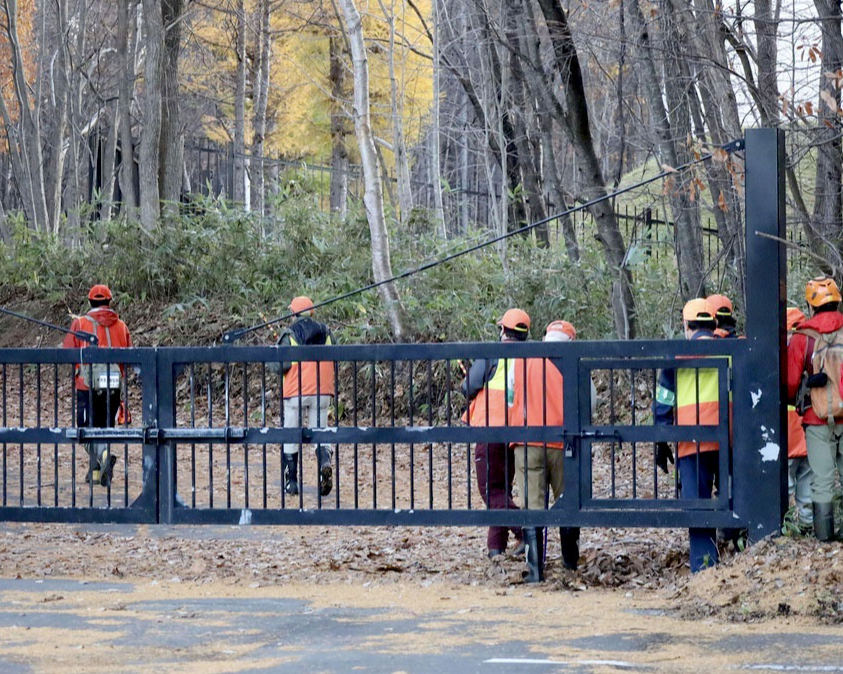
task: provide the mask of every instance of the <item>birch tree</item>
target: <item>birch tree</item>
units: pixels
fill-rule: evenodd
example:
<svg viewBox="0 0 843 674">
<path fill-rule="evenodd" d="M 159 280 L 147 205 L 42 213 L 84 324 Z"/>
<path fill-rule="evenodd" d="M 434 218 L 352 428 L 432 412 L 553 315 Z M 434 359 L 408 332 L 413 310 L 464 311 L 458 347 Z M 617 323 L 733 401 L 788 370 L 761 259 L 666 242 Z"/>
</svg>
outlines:
<svg viewBox="0 0 843 674">
<path fill-rule="evenodd" d="M 390 258 L 389 240 L 384 213 L 383 189 L 371 123 L 369 88 L 368 60 L 363 32 L 362 20 L 354 0 L 338 0 L 351 52 L 354 78 L 353 116 L 363 172 L 364 184 L 364 202 L 371 238 L 373 274 L 376 282 L 381 282 L 393 276 Z M 394 284 L 384 284 L 378 289 L 385 306 L 394 338 L 399 342 L 406 336 L 399 296 Z"/>
</svg>

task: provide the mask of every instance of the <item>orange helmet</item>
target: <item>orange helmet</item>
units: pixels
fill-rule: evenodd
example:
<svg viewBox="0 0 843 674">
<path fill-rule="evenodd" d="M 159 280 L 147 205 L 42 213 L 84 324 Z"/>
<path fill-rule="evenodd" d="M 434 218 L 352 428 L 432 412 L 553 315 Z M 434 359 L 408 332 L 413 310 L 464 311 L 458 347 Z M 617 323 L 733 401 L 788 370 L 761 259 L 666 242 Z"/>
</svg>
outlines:
<svg viewBox="0 0 843 674">
<path fill-rule="evenodd" d="M 573 341 L 576 337 L 576 331 L 574 327 L 570 322 L 562 320 L 554 321 L 547 326 L 545 339 L 548 341 Z"/>
<path fill-rule="evenodd" d="M 788 307 L 786 313 L 786 329 L 789 331 L 794 329 L 796 325 L 806 320 L 806 318 L 803 312 L 798 307 Z"/>
<path fill-rule="evenodd" d="M 809 305 L 815 308 L 831 303 L 841 301 L 841 294 L 837 285 L 833 279 L 829 277 L 824 276 L 822 277 L 817 277 L 808 282 L 806 286 L 805 293 L 806 300 Z"/>
<path fill-rule="evenodd" d="M 727 296 L 720 294 L 710 295 L 706 300 L 707 304 L 708 304 L 709 312 L 712 316 L 723 315 L 730 316 L 733 312 L 733 306 L 731 301 Z"/>
<path fill-rule="evenodd" d="M 112 294 L 107 285 L 97 284 L 92 286 L 88 294 L 88 300 L 112 300 Z"/>
<path fill-rule="evenodd" d="M 687 321 L 708 320 L 714 321 L 714 316 L 709 307 L 707 300 L 700 298 L 690 300 L 686 303 L 683 309 L 683 320 Z"/>
<path fill-rule="evenodd" d="M 522 310 L 514 308 L 506 311 L 497 325 L 508 329 L 520 332 L 528 332 L 531 324 L 531 320 L 528 314 Z"/>
<path fill-rule="evenodd" d="M 311 299 L 305 296 L 294 297 L 289 306 L 290 310 L 295 313 L 302 313 L 309 310 L 312 312 L 314 305 Z"/>
</svg>

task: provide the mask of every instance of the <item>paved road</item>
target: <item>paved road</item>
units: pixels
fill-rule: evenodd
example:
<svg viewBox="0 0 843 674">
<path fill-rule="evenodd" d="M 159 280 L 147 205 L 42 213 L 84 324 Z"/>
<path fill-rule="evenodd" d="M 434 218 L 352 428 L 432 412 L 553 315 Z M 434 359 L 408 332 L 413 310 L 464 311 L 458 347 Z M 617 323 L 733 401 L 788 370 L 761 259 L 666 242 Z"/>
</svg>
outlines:
<svg viewBox="0 0 843 674">
<path fill-rule="evenodd" d="M 0 584 L 0 673 L 11 674 L 34 672 L 180 672 L 184 674 L 227 672 L 431 672 L 450 674 L 517 672 L 688 672 L 736 670 L 761 671 L 843 672 L 843 629 L 817 626 L 795 618 L 754 625 L 683 621 L 663 612 L 652 598 L 637 598 L 610 592 L 561 593 L 526 587 L 504 590 L 464 587 L 401 585 L 358 587 L 349 585 L 250 587 L 210 584 L 137 582 L 91 583 L 58 579 L 1 579 Z"/>
</svg>

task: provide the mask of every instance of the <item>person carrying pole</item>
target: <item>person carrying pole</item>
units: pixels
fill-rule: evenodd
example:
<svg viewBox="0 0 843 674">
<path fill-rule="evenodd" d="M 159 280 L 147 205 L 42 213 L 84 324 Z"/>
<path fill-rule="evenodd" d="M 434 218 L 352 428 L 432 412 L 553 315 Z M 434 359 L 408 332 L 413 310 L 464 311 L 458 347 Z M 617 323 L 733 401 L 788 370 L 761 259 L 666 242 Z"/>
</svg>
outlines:
<svg viewBox="0 0 843 674">
<path fill-rule="evenodd" d="M 719 424 L 719 374 L 716 368 L 677 368 L 663 369 L 659 377 L 653 408 L 654 424 L 691 426 Z M 710 499 L 719 481 L 719 446 L 717 442 L 682 441 L 678 443 L 678 463 L 681 499 Z M 716 320 L 706 300 L 699 298 L 688 301 L 683 309 L 683 323 L 686 340 L 715 339 Z M 693 528 L 689 530 L 690 546 L 690 567 L 692 572 L 697 572 L 717 563 L 719 559 L 716 529 Z M 656 464 L 664 473 L 668 473 L 668 462 L 674 463 L 673 453 L 668 442 L 657 442 L 656 447 Z"/>
<path fill-rule="evenodd" d="M 462 418 L 470 427 L 499 427 L 511 425 L 510 408 L 514 395 L 516 377 L 523 377 L 523 359 L 477 359 L 467 368 L 463 367 L 466 376 L 461 385 L 461 390 L 468 403 L 468 408 Z M 515 470 L 514 452 L 508 443 L 477 443 L 475 447 L 475 470 L 478 487 L 483 501 L 489 509 L 518 509 L 512 497 L 512 487 Z M 514 308 L 508 310 L 497 324 L 500 330 L 499 339 L 503 344 L 527 341 L 529 334 L 530 316 L 522 310 Z M 502 526 L 491 526 L 487 535 L 487 554 L 491 559 L 506 552 L 510 529 Z M 519 544 L 515 554 L 521 554 L 524 550 L 521 528 L 511 528 Z"/>
<path fill-rule="evenodd" d="M 105 428 L 114 426 L 119 414 L 127 414 L 125 403 L 121 401 L 125 369 L 124 364 L 80 363 L 75 367 L 75 383 L 77 403 L 76 418 L 77 427 Z M 91 309 L 85 315 L 74 318 L 70 330 L 79 333 L 90 333 L 96 335 L 100 347 L 113 348 L 128 348 L 132 346 L 131 336 L 127 327 L 110 305 L 113 297 L 108 285 L 96 284 L 89 290 L 88 297 Z M 110 452 L 110 444 L 101 442 L 87 443 L 89 466 L 86 476 L 86 482 L 99 482 L 103 487 L 110 484 L 117 457 Z M 90 346 L 90 342 L 68 332 L 62 343 L 64 348 L 82 349 Z"/>
<path fill-rule="evenodd" d="M 306 362 L 290 362 L 268 363 L 266 368 L 271 372 L 282 373 L 283 428 L 327 428 L 329 410 L 335 395 L 334 365 L 332 361 Z M 333 334 L 328 326 L 314 319 L 314 305 L 310 297 L 300 296 L 293 299 L 288 309 L 299 317 L 282 332 L 277 342 L 278 346 L 334 345 Z M 299 452 L 302 445 L 295 443 L 285 443 L 283 447 L 284 489 L 287 494 L 295 495 L 299 494 Z M 318 463 L 320 493 L 323 497 L 331 493 L 333 483 L 332 454 L 329 446 L 318 444 L 315 449 Z"/>
<path fill-rule="evenodd" d="M 843 362 L 843 317 L 840 313 L 841 293 L 835 281 L 828 277 L 817 277 L 807 283 L 805 291 L 806 301 L 811 308 L 812 318 L 797 325 L 787 348 L 787 379 L 789 400 L 794 401 L 798 411 L 804 411 L 802 421 L 805 431 L 808 461 L 813 472 L 812 487 L 813 532 L 820 541 L 840 540 L 840 535 L 835 531 L 833 496 L 835 481 L 838 474 L 843 478 L 843 401 L 841 397 L 841 366 Z"/>
</svg>

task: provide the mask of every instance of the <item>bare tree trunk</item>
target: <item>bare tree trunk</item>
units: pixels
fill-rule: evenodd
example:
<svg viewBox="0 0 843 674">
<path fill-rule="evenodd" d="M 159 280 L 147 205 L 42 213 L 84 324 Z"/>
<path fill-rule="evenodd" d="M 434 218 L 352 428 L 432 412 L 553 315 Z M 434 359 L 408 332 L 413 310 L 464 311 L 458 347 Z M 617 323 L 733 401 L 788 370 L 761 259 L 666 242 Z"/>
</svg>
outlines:
<svg viewBox="0 0 843 674">
<path fill-rule="evenodd" d="M 432 0 L 433 27 L 433 95 L 430 132 L 431 136 L 431 181 L 433 189 L 435 217 L 441 225 L 443 237 L 447 238 L 447 226 L 445 220 L 444 208 L 442 196 L 442 190 L 440 134 L 440 108 L 441 86 L 440 47 L 439 41 L 440 28 L 439 21 L 439 0 Z"/>
<path fill-rule="evenodd" d="M 827 73 L 836 74 L 843 68 L 843 36 L 841 32 L 841 9 L 839 0 L 814 0 L 822 31 L 822 45 L 820 89 L 818 116 L 817 155 L 814 208 L 812 217 L 814 230 L 818 233 L 823 243 L 814 252 L 827 258 L 833 255 L 839 259 L 840 252 L 843 248 L 841 232 L 841 179 L 843 175 L 843 144 L 840 137 L 840 121 L 838 113 L 841 106 L 841 86 L 834 77 L 826 77 Z"/>
<path fill-rule="evenodd" d="M 388 234 L 384 215 L 383 192 L 370 116 L 368 61 L 363 34 L 361 17 L 353 0 L 338 0 L 345 24 L 352 56 L 354 79 L 354 120 L 364 177 L 364 203 L 370 230 L 372 250 L 372 264 L 375 281 L 379 282 L 392 277 Z M 400 342 L 405 335 L 400 299 L 394 284 L 385 284 L 378 288 L 384 302 L 395 339 Z"/>
<path fill-rule="evenodd" d="M 256 75 L 254 81 L 254 97 L 253 140 L 251 150 L 251 209 L 262 218 L 264 213 L 265 168 L 264 163 L 264 143 L 266 132 L 267 105 L 270 82 L 271 43 L 270 0 L 259 0 L 256 45 L 257 62 L 255 67 Z"/>
<path fill-rule="evenodd" d="M 7 38 L 11 57 L 10 66 L 13 86 L 19 117 L 18 127 L 19 133 L 15 152 L 17 156 L 15 175 L 24 201 L 24 208 L 32 228 L 45 232 L 50 226 L 47 210 L 47 201 L 44 187 L 43 164 L 39 119 L 33 112 L 28 85 L 25 78 L 23 54 L 18 27 L 18 0 L 5 0 L 1 11 L 3 16 L 2 29 Z M 0 93 L 0 111 L 7 133 L 8 138 L 14 125 L 8 107 Z"/>
<path fill-rule="evenodd" d="M 330 68 L 329 75 L 331 83 L 331 139 L 332 143 L 330 197 L 330 210 L 344 219 L 347 214 L 348 190 L 348 155 L 346 145 L 346 140 L 347 133 L 346 116 L 343 110 L 343 102 L 346 96 L 345 85 L 345 64 L 343 60 L 343 42 L 339 37 L 332 35 L 329 39 L 329 46 Z"/>
<path fill-rule="evenodd" d="M 121 160 L 119 171 L 119 180 L 122 197 L 123 213 L 130 219 L 135 219 L 138 203 L 134 181 L 134 148 L 131 119 L 131 110 L 134 88 L 135 66 L 135 45 L 134 34 L 137 0 L 118 0 L 118 57 L 121 67 L 119 83 L 118 113 L 120 134 Z"/>
<path fill-rule="evenodd" d="M 246 33 L 247 27 L 245 5 L 244 0 L 237 0 L 236 7 L 237 28 L 236 39 L 236 53 L 237 67 L 235 80 L 234 133 L 234 187 L 233 196 L 235 203 L 246 204 L 245 119 L 246 70 Z"/>
<path fill-rule="evenodd" d="M 557 0 L 537 0 L 546 21 L 552 44 L 555 68 L 566 95 L 568 108 L 562 119 L 571 141 L 580 159 L 578 169 L 589 199 L 603 199 L 590 209 L 598 229 L 597 238 L 603 246 L 608 264 L 618 275 L 612 286 L 612 298 L 614 321 L 617 334 L 621 339 L 633 339 L 637 331 L 637 321 L 633 292 L 632 272 L 624 265 L 625 248 L 615 215 L 607 196 L 605 182 L 595 150 L 588 115 L 588 104 L 578 55 L 564 10 Z"/>
<path fill-rule="evenodd" d="M 158 224 L 160 217 L 159 166 L 159 149 L 162 113 L 162 53 L 164 49 L 164 30 L 161 0 L 143 0 L 143 19 L 146 33 L 145 46 L 146 53 L 144 71 L 145 75 L 144 110 L 143 130 L 141 136 L 139 157 L 140 195 L 140 222 L 143 229 L 150 233 Z"/>
<path fill-rule="evenodd" d="M 772 0 L 754 0 L 754 22 L 757 42 L 756 57 L 758 75 L 757 79 L 759 96 L 759 103 L 768 118 L 777 118 L 778 114 L 777 47 L 777 24 Z"/>
<path fill-rule="evenodd" d="M 184 137 L 180 109 L 179 68 L 184 0 L 161 0 L 164 32 L 164 41 L 162 73 L 162 118 L 160 136 L 159 190 L 165 212 L 177 213 L 181 197 L 184 156 Z"/>
<path fill-rule="evenodd" d="M 528 134 L 527 114 L 533 104 L 528 98 L 524 75 L 520 58 L 517 54 L 519 46 L 518 32 L 523 31 L 523 16 L 519 0 L 508 0 L 506 8 L 505 26 L 508 42 L 516 50 L 516 54 L 511 53 L 506 56 L 511 78 L 511 91 L 510 103 L 515 134 L 515 145 L 518 156 L 518 163 L 521 169 L 521 182 L 530 212 L 530 219 L 534 221 L 542 221 L 546 219 L 547 213 L 543 199 L 543 190 L 541 184 L 541 168 L 534 160 L 533 152 Z M 535 229 L 536 237 L 541 245 L 549 245 L 548 225 L 544 224 Z M 524 226 L 518 222 L 517 227 Z"/>
<path fill-rule="evenodd" d="M 510 8 L 521 28 L 517 32 L 517 43 L 512 46 L 527 58 L 523 65 L 523 69 L 528 86 L 539 106 L 536 116 L 540 127 L 539 131 L 546 165 L 546 173 L 549 190 L 555 209 L 564 211 L 568 209 L 556 158 L 552 143 L 555 136 L 553 121 L 557 104 L 552 95 L 552 83 L 540 66 L 542 62 L 539 52 L 539 37 L 536 30 L 535 17 L 529 0 L 510 0 Z M 571 261 L 579 261 L 580 253 L 573 221 L 569 215 L 563 215 L 560 220 L 568 256 Z"/>
<path fill-rule="evenodd" d="M 45 175 L 46 197 L 48 215 L 53 232 L 57 234 L 62 212 L 62 202 L 61 198 L 66 154 L 65 145 L 68 125 L 67 114 L 67 99 L 70 88 L 69 40 L 64 39 L 68 23 L 67 2 L 56 3 L 56 20 L 59 37 L 56 44 L 56 64 L 53 77 L 49 78 L 51 85 L 51 98 L 54 102 L 52 120 L 49 137 L 49 154 L 46 158 Z M 46 12 L 46 6 L 41 10 Z"/>
<path fill-rule="evenodd" d="M 677 139 L 686 139 L 690 131 L 687 100 L 680 89 L 683 85 L 676 53 L 667 53 L 665 69 L 669 71 L 662 84 L 656 69 L 656 60 L 649 27 L 640 6 L 640 0 L 634 0 L 634 6 L 630 8 L 630 16 L 638 34 L 638 46 L 641 65 L 640 73 L 646 90 L 652 123 L 662 163 L 674 167 L 681 165 L 686 158 L 680 153 Z M 705 295 L 705 283 L 702 254 L 702 242 L 698 216 L 694 217 L 695 210 L 689 202 L 685 185 L 674 180 L 669 195 L 674 218 L 677 243 L 676 249 L 682 295 L 685 300 Z M 670 109 L 671 118 L 665 105 L 666 98 Z M 677 175 L 678 180 L 683 180 L 686 176 Z M 671 21 L 671 17 L 665 17 L 665 21 Z M 666 95 L 662 92 L 664 83 Z"/>
<path fill-rule="evenodd" d="M 102 160 L 102 181 L 100 213 L 101 220 L 106 221 L 111 220 L 113 207 L 113 197 L 115 178 L 115 170 L 117 143 L 119 132 L 119 113 L 117 105 L 112 105 L 113 110 L 111 115 L 105 115 L 108 122 L 108 133 Z"/>
<path fill-rule="evenodd" d="M 389 27 L 389 46 L 388 65 L 390 84 L 392 123 L 393 149 L 401 224 L 406 224 L 413 207 L 413 199 L 410 182 L 409 164 L 407 156 L 407 150 L 404 135 L 404 123 L 403 90 L 399 91 L 395 65 L 395 0 L 391 1 L 391 7 L 387 8 L 383 0 L 379 0 L 380 7 Z"/>
</svg>

